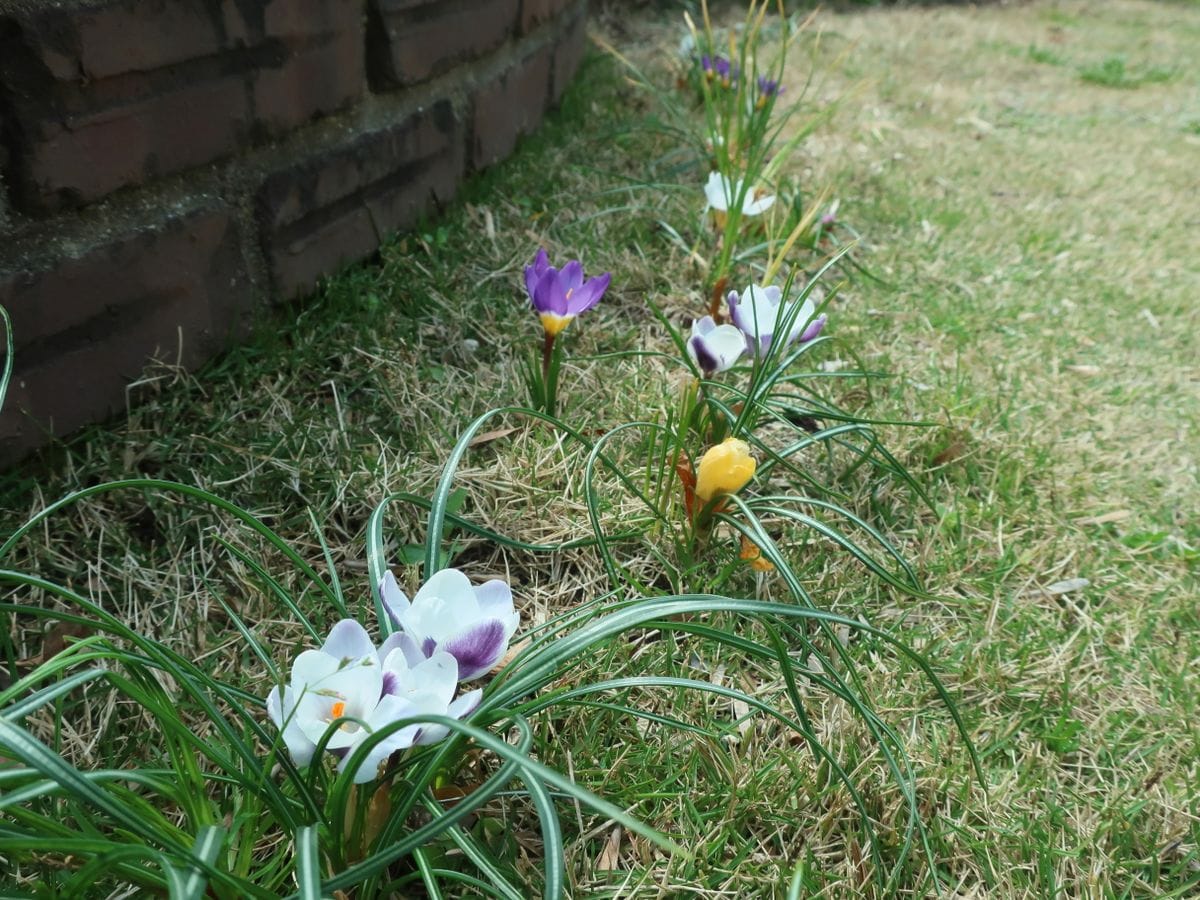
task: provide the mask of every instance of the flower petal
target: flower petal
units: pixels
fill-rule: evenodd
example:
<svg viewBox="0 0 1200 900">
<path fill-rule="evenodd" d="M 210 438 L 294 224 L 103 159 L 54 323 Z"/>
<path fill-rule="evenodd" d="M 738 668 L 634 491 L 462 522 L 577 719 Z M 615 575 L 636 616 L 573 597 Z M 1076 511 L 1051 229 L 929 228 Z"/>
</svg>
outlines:
<svg viewBox="0 0 1200 900">
<path fill-rule="evenodd" d="M 562 269 L 559 274 L 559 280 L 564 296 L 568 291 L 572 292 L 580 288 L 583 283 L 583 267 L 580 260 L 570 260 Z"/>
<path fill-rule="evenodd" d="M 373 747 L 355 770 L 352 781 L 358 785 L 378 778 L 380 768 L 394 752 L 411 746 L 421 726 L 414 724 L 402 728 Z M 412 704 L 400 698 L 388 696 L 383 698 L 367 720 L 367 724 L 358 743 L 362 743 L 373 733 L 399 720 L 416 714 Z M 343 757 L 338 769 L 343 772 L 353 756 L 352 752 Z"/>
<path fill-rule="evenodd" d="M 379 595 L 386 612 L 394 625 L 402 628 L 405 616 L 411 605 L 407 596 L 400 588 L 392 572 L 386 571 L 378 587 Z"/>
<path fill-rule="evenodd" d="M 306 650 L 301 653 L 293 663 L 291 672 L 292 684 L 294 688 L 300 689 L 307 685 L 317 684 L 336 673 L 340 667 L 340 661 L 336 658 L 319 650 Z"/>
<path fill-rule="evenodd" d="M 743 203 L 743 214 L 749 216 L 759 215 L 765 212 L 772 207 L 776 199 L 775 195 L 766 195 L 758 197 L 754 197 L 754 192 L 752 191 L 747 193 Z"/>
<path fill-rule="evenodd" d="M 379 649 L 379 659 L 383 665 L 391 651 L 395 649 L 401 650 L 406 663 L 409 668 L 421 662 L 426 658 L 417 642 L 412 635 L 405 631 L 397 631 L 388 637 Z M 388 670 L 386 664 L 384 664 L 384 677 L 386 681 Z M 384 692 L 389 693 L 385 683 Z"/>
<path fill-rule="evenodd" d="M 800 342 L 807 342 L 812 340 L 819 336 L 825 325 L 828 318 L 826 314 L 821 314 L 811 321 L 801 334 L 799 338 Z"/>
<path fill-rule="evenodd" d="M 598 303 L 606 291 L 611 281 L 611 273 L 604 273 L 586 281 L 579 287 L 573 290 L 568 300 L 568 312 L 575 315 L 588 311 Z"/>
<path fill-rule="evenodd" d="M 567 300 L 565 294 L 565 289 L 561 288 L 559 273 L 551 267 L 536 285 L 534 293 L 531 298 L 534 309 L 539 313 L 552 313 L 560 316 L 566 314 Z"/>
<path fill-rule="evenodd" d="M 281 696 L 280 689 L 277 685 L 271 690 L 266 702 L 268 715 L 272 721 L 282 732 L 282 737 L 294 764 L 299 768 L 309 765 L 315 752 L 316 746 L 298 726 L 295 715 L 296 705 L 294 693 L 290 687 L 284 687 Z"/>
<path fill-rule="evenodd" d="M 341 660 L 343 664 L 376 654 L 376 648 L 365 628 L 355 620 L 343 619 L 334 625 L 321 649 L 322 652 Z"/>
<path fill-rule="evenodd" d="M 462 719 L 471 714 L 478 706 L 482 698 L 482 688 L 461 695 L 448 705 L 447 715 L 454 718 Z"/>
<path fill-rule="evenodd" d="M 508 583 L 500 579 L 492 579 L 482 584 L 474 587 L 474 592 L 481 614 L 490 617 L 499 618 L 512 613 L 514 608 L 512 591 Z"/>
<path fill-rule="evenodd" d="M 434 573 L 418 591 L 413 600 L 414 605 L 433 597 L 440 598 L 458 605 L 457 601 L 469 601 L 471 606 L 475 606 L 475 593 L 468 577 L 458 569 L 446 568 Z"/>
<path fill-rule="evenodd" d="M 720 370 L 720 360 L 709 348 L 703 337 L 699 335 L 693 335 L 688 341 L 686 346 L 690 357 L 706 378 Z"/>
<path fill-rule="evenodd" d="M 457 660 L 459 681 L 467 681 L 486 673 L 503 655 L 508 643 L 505 624 L 498 619 L 489 619 L 475 624 L 469 629 L 440 645 L 440 649 L 445 650 Z"/>
</svg>

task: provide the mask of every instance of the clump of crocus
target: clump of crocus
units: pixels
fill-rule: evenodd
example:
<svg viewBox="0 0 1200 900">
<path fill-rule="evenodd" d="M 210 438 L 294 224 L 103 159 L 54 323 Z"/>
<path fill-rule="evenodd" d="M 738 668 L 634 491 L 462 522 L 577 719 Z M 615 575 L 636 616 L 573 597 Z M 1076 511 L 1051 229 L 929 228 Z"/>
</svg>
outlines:
<svg viewBox="0 0 1200 900">
<path fill-rule="evenodd" d="M 717 172 L 711 172 L 704 187 L 706 202 L 706 212 L 711 213 L 713 221 L 717 228 L 724 227 L 730 208 L 740 209 L 741 217 L 753 217 L 763 214 L 774 205 L 776 198 L 761 187 L 747 188 L 741 179 L 733 180 Z"/>
<path fill-rule="evenodd" d="M 544 333 L 540 372 L 535 364 L 531 365 L 527 374 L 527 379 L 535 406 L 551 414 L 556 410 L 557 374 L 562 355 L 555 340 L 576 316 L 594 307 L 600 300 L 610 284 L 611 276 L 608 272 L 590 279 L 585 278 L 582 263 L 578 260 L 569 261 L 561 270 L 550 265 L 546 251 L 540 249 L 531 265 L 525 267 L 525 285 L 533 309 L 538 313 Z"/>
<path fill-rule="evenodd" d="M 754 474 L 757 464 L 747 443 L 740 439 L 731 437 L 707 450 L 698 463 L 694 492 L 705 505 L 718 496 L 738 493 L 750 480 Z"/>
<path fill-rule="evenodd" d="M 807 298 L 801 304 L 784 302 L 782 290 L 776 286 L 762 286 L 750 285 L 740 294 L 732 290 L 727 297 L 732 322 L 745 334 L 748 350 L 752 353 L 765 356 L 782 333 L 785 345 L 798 340 L 804 342 L 812 340 L 819 335 L 827 320 L 826 314 L 817 315 L 814 302 Z"/>
<path fill-rule="evenodd" d="M 709 81 L 718 80 L 722 87 L 729 88 L 736 80 L 738 75 L 737 68 L 732 65 L 729 59 L 719 55 L 715 56 L 703 55 L 701 59 L 701 67 L 705 76 Z"/>
<path fill-rule="evenodd" d="M 708 378 L 717 373 L 725 371 L 735 365 L 746 349 L 745 336 L 736 326 L 726 324 L 717 325 L 711 316 L 705 316 L 692 323 L 692 334 L 686 345 L 689 356 L 701 371 L 704 377 Z"/>
<path fill-rule="evenodd" d="M 266 701 L 268 716 L 279 729 L 293 762 L 301 768 L 310 764 L 322 740 L 327 751 L 339 760 L 338 771 L 344 771 L 357 749 L 375 733 L 406 718 L 433 715 L 461 718 L 475 709 L 483 693 L 478 689 L 453 700 L 458 681 L 456 660 L 448 651 L 412 659 L 396 646 L 377 649 L 360 623 L 346 618 L 336 624 L 320 649 L 303 651 L 294 662 L 289 685 L 273 687 Z M 415 745 L 440 741 L 448 732 L 447 726 L 425 726 L 415 723 L 398 729 L 374 746 L 359 763 L 351 779 L 358 784 L 377 779 L 381 765 L 394 753 Z"/>
<path fill-rule="evenodd" d="M 476 587 L 459 569 L 443 569 L 432 576 L 417 592 L 411 601 L 399 587 L 393 575 L 386 573 L 379 586 L 382 603 L 389 617 L 399 630 L 387 639 L 384 647 L 399 647 L 411 662 L 440 653 L 448 653 L 456 660 L 458 681 L 467 681 L 485 674 L 501 660 L 519 623 L 519 614 L 514 609 L 512 593 L 508 584 L 496 578 Z"/>
</svg>

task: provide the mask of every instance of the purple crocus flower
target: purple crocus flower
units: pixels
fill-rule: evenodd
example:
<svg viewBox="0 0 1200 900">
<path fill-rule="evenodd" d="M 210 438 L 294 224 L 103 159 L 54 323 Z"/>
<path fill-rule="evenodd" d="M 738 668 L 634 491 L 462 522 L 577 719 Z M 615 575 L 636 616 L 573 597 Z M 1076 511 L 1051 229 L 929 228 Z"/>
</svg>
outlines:
<svg viewBox="0 0 1200 900">
<path fill-rule="evenodd" d="M 761 96 L 768 97 L 778 96 L 783 90 L 778 81 L 771 79 L 766 76 L 760 75 L 757 80 L 758 89 Z"/>
<path fill-rule="evenodd" d="M 502 659 L 519 622 L 519 615 L 514 609 L 511 590 L 504 581 L 495 579 L 474 587 L 465 574 L 455 569 L 443 569 L 432 576 L 418 591 L 411 603 L 390 572 L 386 573 L 378 588 L 386 613 L 400 630 L 389 637 L 379 651 L 384 658 L 392 649 L 400 648 L 411 664 L 440 651 L 448 652 L 457 661 L 459 681 L 468 681 L 486 673 Z"/>
<path fill-rule="evenodd" d="M 539 315 L 546 334 L 551 337 L 557 336 L 571 321 L 575 316 L 590 309 L 600 301 L 611 280 L 611 274 L 607 273 L 588 279 L 584 278 L 582 263 L 578 260 L 571 260 L 560 270 L 550 266 L 545 249 L 540 249 L 533 263 L 525 268 L 525 283 L 533 308 Z"/>
<path fill-rule="evenodd" d="M 815 339 L 821 332 L 828 318 L 825 314 L 817 315 L 815 303 L 810 299 L 805 299 L 802 304 L 784 303 L 781 289 L 775 286 L 762 287 L 751 285 L 740 295 L 732 290 L 728 296 L 731 321 L 744 333 L 749 352 L 764 356 L 768 353 L 775 339 L 776 331 L 786 326 L 788 330 L 784 345 L 797 341 L 806 342 Z"/>
<path fill-rule="evenodd" d="M 715 76 L 719 78 L 724 86 L 728 86 L 737 76 L 737 68 L 731 65 L 730 60 L 722 56 L 711 57 L 705 54 L 701 59 L 701 66 L 707 78 L 711 79 Z"/>
</svg>

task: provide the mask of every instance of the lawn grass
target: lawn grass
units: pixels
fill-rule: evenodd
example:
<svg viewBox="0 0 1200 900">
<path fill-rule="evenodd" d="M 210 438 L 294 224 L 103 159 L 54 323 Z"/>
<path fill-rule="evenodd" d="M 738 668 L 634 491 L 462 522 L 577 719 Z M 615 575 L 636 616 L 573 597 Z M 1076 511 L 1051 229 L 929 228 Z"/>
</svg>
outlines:
<svg viewBox="0 0 1200 900">
<path fill-rule="evenodd" d="M 1188 896 L 1200 882 L 1200 750 L 1194 717 L 1200 685 L 1198 397 L 1195 166 L 1200 8 L 1124 0 L 974 9 L 940 8 L 822 14 L 815 101 L 843 99 L 833 120 L 805 144 L 793 173 L 841 200 L 840 215 L 866 237 L 858 256 L 880 280 L 854 279 L 833 303 L 826 367 L 856 356 L 891 378 L 837 388 L 838 402 L 870 418 L 931 421 L 931 428 L 883 427 L 884 439 L 935 501 L 931 510 L 900 486 L 864 476 L 839 485 L 850 508 L 871 521 L 920 569 L 930 599 L 898 594 L 824 542 L 789 534 L 782 543 L 818 605 L 883 626 L 927 655 L 956 696 L 983 761 L 986 791 L 973 781 L 968 753 L 916 667 L 868 640 L 851 640 L 865 688 L 910 755 L 941 889 L 959 897 Z M 64 492 L 117 477 L 150 476 L 201 485 L 256 513 L 320 564 L 311 509 L 356 609 L 370 610 L 361 539 L 370 510 L 392 490 L 430 496 L 444 456 L 468 421 L 488 408 L 523 402 L 517 358 L 539 338 L 520 291 L 520 273 L 539 243 L 615 275 L 609 297 L 571 328 L 566 418 L 585 431 L 660 415 L 675 402 L 676 371 L 655 360 L 605 355 L 668 342 L 644 301 L 650 297 L 677 322 L 704 306 L 698 270 L 657 224 L 698 228 L 700 173 L 683 170 L 673 142 L 655 131 L 656 107 L 608 58 L 593 57 L 553 120 L 511 160 L 478 179 L 443 219 L 386 245 L 376 263 L 345 270 L 287 319 L 266 321 L 258 337 L 195 376 L 159 367 L 131 392 L 140 400 L 123 426 L 97 430 L 6 478 L 5 530 Z M 804 896 L 879 896 L 868 837 L 847 794 L 780 725 L 720 701 L 659 691 L 613 699 L 729 732 L 722 738 L 658 729 L 614 709 L 583 708 L 538 725 L 537 754 L 689 846 L 693 858 L 666 858 L 644 842 L 564 807 L 575 896 L 780 896 L 795 871 Z M 304 639 L 217 537 L 270 564 L 278 554 L 178 501 L 138 494 L 89 501 L 25 546 L 20 566 L 56 577 L 249 686 L 261 677 L 215 600 L 222 599 L 265 636 Z M 591 533 L 580 482 L 584 454 L 544 429 L 518 428 L 474 449 L 461 470 L 468 517 L 516 540 L 552 545 Z M 510 578 L 527 622 L 536 622 L 612 589 L 594 549 L 531 554 L 461 535 L 457 566 Z M 708 678 L 777 702 L 784 687 L 769 669 L 650 633 L 587 661 L 575 680 L 652 673 Z M 866 728 L 842 702 L 812 692 L 805 697 L 819 738 L 862 790 L 888 863 L 902 839 L 905 807 Z M 138 713 L 89 704 L 72 716 L 73 730 L 41 732 L 78 763 L 135 757 Z M 527 801 L 512 796 L 476 825 L 523 878 L 535 878 L 539 839 Z M 678 41 L 678 22 L 646 16 L 608 39 L 653 68 Z M 934 870 L 914 854 L 886 896 L 931 894 Z M 397 554 L 422 539 L 423 510 L 399 507 L 388 523 Z M 616 532 L 636 507 L 614 481 L 601 483 L 605 529 Z M 1126 73 L 1170 71 L 1172 77 L 1111 85 L 1083 73 L 1119 57 Z M 727 589 L 785 600 L 777 580 L 738 573 Z M 30 658 L 42 651 L 41 629 L 22 620 L 17 651 Z M 634 467 L 645 446 L 634 439 L 613 452 Z M 653 583 L 655 560 L 631 555 L 626 563 Z M 792 84 L 808 75 L 797 58 Z"/>
</svg>

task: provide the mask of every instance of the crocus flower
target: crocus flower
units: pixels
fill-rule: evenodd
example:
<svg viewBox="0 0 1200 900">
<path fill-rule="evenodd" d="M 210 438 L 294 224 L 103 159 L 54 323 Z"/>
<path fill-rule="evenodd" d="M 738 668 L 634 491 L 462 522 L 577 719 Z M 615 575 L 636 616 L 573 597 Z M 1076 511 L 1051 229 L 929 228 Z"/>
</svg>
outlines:
<svg viewBox="0 0 1200 900">
<path fill-rule="evenodd" d="M 783 302 L 781 289 L 775 286 L 762 287 L 751 285 L 740 295 L 732 290 L 728 296 L 731 321 L 745 334 L 749 352 L 764 355 L 771 349 L 777 330 L 787 325 L 786 345 L 798 340 L 805 342 L 817 337 L 826 323 L 827 315 L 816 316 L 816 306 L 810 298 L 799 304 Z"/>
<path fill-rule="evenodd" d="M 382 601 L 389 616 L 400 630 L 385 641 L 384 648 L 400 647 L 410 661 L 429 656 L 440 650 L 451 654 L 458 663 L 458 681 L 467 681 L 484 674 L 500 661 L 519 622 L 519 614 L 514 611 L 511 589 L 504 581 L 495 579 L 474 587 L 465 574 L 455 569 L 443 569 L 432 576 L 419 590 L 411 602 L 388 571 L 378 586 Z"/>
<path fill-rule="evenodd" d="M 723 86 L 728 87 L 737 76 L 737 69 L 733 67 L 728 59 L 722 56 L 711 57 L 705 54 L 701 59 L 701 67 L 707 79 L 711 80 L 715 77 L 719 78 Z"/>
<path fill-rule="evenodd" d="M 745 486 L 752 477 L 756 469 L 756 461 L 750 453 L 749 445 L 744 441 L 731 437 L 712 447 L 702 456 L 697 467 L 695 494 L 706 504 L 719 494 L 733 494 Z"/>
<path fill-rule="evenodd" d="M 692 334 L 686 345 L 689 355 L 700 369 L 706 378 L 731 368 L 746 350 L 745 336 L 735 325 L 717 325 L 711 316 L 705 316 L 692 324 Z"/>
<path fill-rule="evenodd" d="M 533 263 L 525 268 L 525 283 L 533 308 L 539 315 L 546 334 L 552 337 L 561 332 L 575 316 L 594 307 L 603 296 L 611 280 L 611 274 L 607 273 L 585 280 L 581 261 L 571 260 L 560 270 L 550 266 L 545 249 L 540 249 Z"/>
<path fill-rule="evenodd" d="M 757 79 L 757 84 L 759 96 L 758 103 L 759 107 L 765 104 L 769 98 L 776 97 L 784 91 L 779 82 L 761 74 Z"/>
<path fill-rule="evenodd" d="M 743 191 L 743 180 L 733 181 L 718 172 L 711 172 L 705 186 L 705 192 L 708 208 L 723 216 L 731 204 L 735 203 Z M 762 214 L 774 204 L 776 198 L 757 188 L 746 190 L 742 200 L 742 216 L 754 216 Z"/>
<path fill-rule="evenodd" d="M 333 629 L 321 649 L 302 651 L 293 664 L 290 685 L 272 688 L 266 703 L 269 717 L 282 732 L 282 737 L 296 766 L 309 766 L 319 743 L 337 722 L 324 747 L 339 759 L 339 772 L 344 770 L 355 750 L 375 732 L 404 718 L 432 714 L 462 718 L 477 706 L 482 692 L 476 691 L 452 700 L 457 681 L 457 663 L 448 653 L 438 653 L 411 666 L 403 652 L 395 648 L 382 657 L 362 626 L 353 620 L 341 620 Z M 448 727 L 413 724 L 396 731 L 372 748 L 353 774 L 354 783 L 364 783 L 377 777 L 380 765 L 393 753 L 417 743 L 431 743 L 447 735 Z"/>
</svg>

